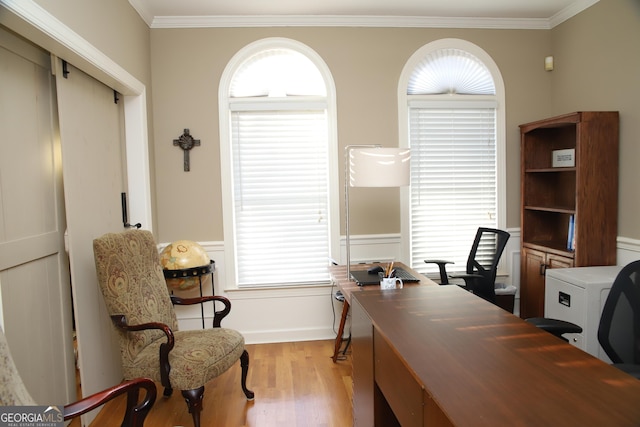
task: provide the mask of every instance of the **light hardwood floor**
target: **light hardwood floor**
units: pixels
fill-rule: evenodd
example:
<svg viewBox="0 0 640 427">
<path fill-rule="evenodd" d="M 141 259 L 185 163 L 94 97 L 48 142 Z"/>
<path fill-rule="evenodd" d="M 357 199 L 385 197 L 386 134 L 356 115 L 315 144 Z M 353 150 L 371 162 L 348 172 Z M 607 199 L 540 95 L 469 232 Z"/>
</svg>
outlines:
<svg viewBox="0 0 640 427">
<path fill-rule="evenodd" d="M 250 356 L 248 387 L 255 392 L 255 401 L 247 402 L 240 386 L 240 366 L 237 362 L 233 368 L 205 386 L 204 408 L 201 417 L 202 427 L 238 427 L 242 426 L 265 427 L 298 426 L 302 427 L 329 426 L 341 427 L 352 425 L 352 398 L 351 358 L 347 355 L 346 359 L 333 363 L 331 357 L 333 350 L 333 341 L 310 341 L 304 342 L 246 345 Z M 158 384 L 158 398 L 144 425 L 154 427 L 192 426 L 192 420 L 179 390 L 174 390 L 173 396 L 168 399 L 162 397 L 163 388 Z M 97 427 L 120 426 L 125 403 L 124 399 L 119 399 L 104 407 L 91 425 Z"/>
</svg>

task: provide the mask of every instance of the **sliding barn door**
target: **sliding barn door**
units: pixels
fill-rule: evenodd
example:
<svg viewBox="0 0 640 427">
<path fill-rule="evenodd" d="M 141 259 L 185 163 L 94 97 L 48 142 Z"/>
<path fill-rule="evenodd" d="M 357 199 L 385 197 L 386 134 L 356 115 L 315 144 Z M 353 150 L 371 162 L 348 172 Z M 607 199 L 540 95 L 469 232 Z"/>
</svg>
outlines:
<svg viewBox="0 0 640 427">
<path fill-rule="evenodd" d="M 120 194 L 125 191 L 123 135 L 123 101 L 116 102 L 113 90 L 69 64 L 64 65 L 58 58 L 56 72 L 62 153 L 63 172 L 74 312 L 79 348 L 79 363 L 83 396 L 116 384 L 122 380 L 119 352 L 106 310 L 98 287 L 92 245 L 93 239 L 105 233 L 123 231 Z"/>
<path fill-rule="evenodd" d="M 41 405 L 68 403 L 76 399 L 68 260 L 64 248 L 65 217 L 54 85 L 49 54 L 0 28 L 0 320 L 19 372 L 32 397 Z"/>
</svg>

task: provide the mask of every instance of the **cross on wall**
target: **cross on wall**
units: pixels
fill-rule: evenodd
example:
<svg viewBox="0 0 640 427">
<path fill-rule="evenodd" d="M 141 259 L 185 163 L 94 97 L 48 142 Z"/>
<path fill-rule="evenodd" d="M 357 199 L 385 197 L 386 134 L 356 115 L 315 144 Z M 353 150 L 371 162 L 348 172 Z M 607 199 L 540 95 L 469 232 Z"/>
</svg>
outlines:
<svg viewBox="0 0 640 427">
<path fill-rule="evenodd" d="M 200 146 L 200 140 L 196 140 L 191 136 L 188 128 L 184 129 L 184 133 L 177 139 L 173 140 L 173 146 L 179 146 L 183 151 L 183 155 L 184 171 L 186 172 L 190 171 L 190 150 L 195 146 Z"/>
</svg>

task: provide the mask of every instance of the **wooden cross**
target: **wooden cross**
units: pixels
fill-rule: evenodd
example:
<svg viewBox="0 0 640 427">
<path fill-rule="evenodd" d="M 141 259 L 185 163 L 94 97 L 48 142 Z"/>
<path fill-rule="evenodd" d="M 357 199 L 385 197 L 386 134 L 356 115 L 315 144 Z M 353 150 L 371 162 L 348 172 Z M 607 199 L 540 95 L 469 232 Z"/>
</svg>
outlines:
<svg viewBox="0 0 640 427">
<path fill-rule="evenodd" d="M 189 129 L 184 129 L 184 133 L 177 139 L 173 140 L 173 145 L 178 146 L 183 150 L 184 162 L 184 171 L 190 171 L 190 157 L 189 153 L 191 149 L 195 146 L 200 146 L 200 140 L 195 140 L 190 134 Z"/>
</svg>

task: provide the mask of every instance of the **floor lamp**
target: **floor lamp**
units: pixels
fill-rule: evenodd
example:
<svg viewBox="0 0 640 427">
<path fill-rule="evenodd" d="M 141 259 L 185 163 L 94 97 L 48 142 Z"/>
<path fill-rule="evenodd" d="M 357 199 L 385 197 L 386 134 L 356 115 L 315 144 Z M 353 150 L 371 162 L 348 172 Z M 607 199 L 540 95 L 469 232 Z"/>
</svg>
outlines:
<svg viewBox="0 0 640 427">
<path fill-rule="evenodd" d="M 397 187 L 409 185 L 410 181 L 410 150 L 406 148 L 389 148 L 373 145 L 350 145 L 345 148 L 345 222 L 347 278 L 351 278 L 350 266 L 351 262 L 350 258 L 349 199 L 349 187 Z"/>
</svg>

